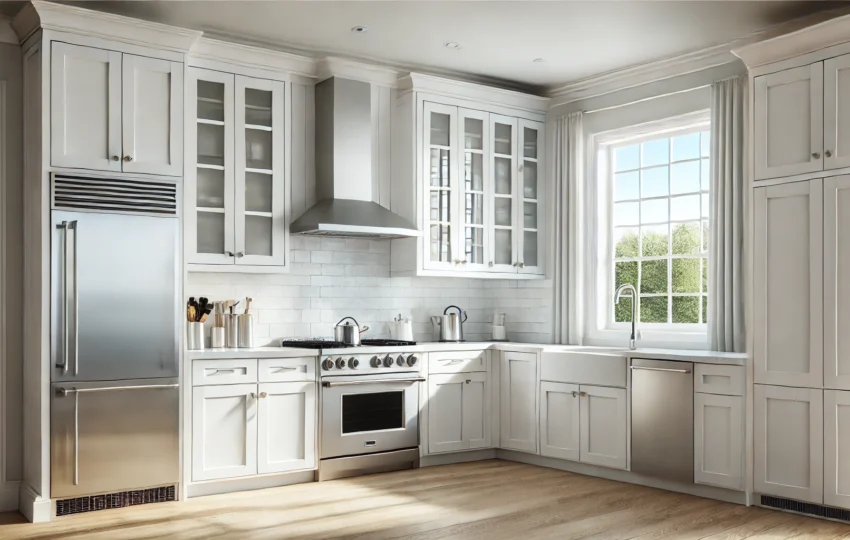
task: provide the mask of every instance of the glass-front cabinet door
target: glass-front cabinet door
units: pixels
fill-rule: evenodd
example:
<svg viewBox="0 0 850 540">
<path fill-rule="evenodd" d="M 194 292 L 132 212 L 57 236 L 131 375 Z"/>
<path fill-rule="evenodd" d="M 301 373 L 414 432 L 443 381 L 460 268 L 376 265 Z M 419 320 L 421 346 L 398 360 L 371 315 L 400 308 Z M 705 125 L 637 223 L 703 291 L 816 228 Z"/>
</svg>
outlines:
<svg viewBox="0 0 850 540">
<path fill-rule="evenodd" d="M 459 227 L 460 217 L 457 212 L 459 195 L 457 159 L 458 108 L 425 102 L 424 106 L 425 170 L 425 198 L 427 206 L 425 216 L 425 269 L 432 269 L 457 270 L 463 258 L 462 250 L 457 246 L 456 232 Z"/>
<path fill-rule="evenodd" d="M 191 68 L 187 99 L 188 115 L 193 121 L 186 124 L 187 137 L 186 146 L 187 153 L 186 186 L 184 197 L 186 204 L 186 226 L 187 262 L 202 264 L 233 264 L 235 250 L 234 241 L 234 176 L 232 151 L 234 131 L 233 107 L 234 75 L 215 71 Z"/>
<path fill-rule="evenodd" d="M 490 236 L 488 228 L 487 190 L 490 184 L 488 180 L 490 170 L 489 155 L 490 150 L 489 123 L 489 115 L 484 112 L 465 109 L 459 109 L 458 127 L 460 131 L 459 140 L 462 147 L 461 158 L 460 208 L 462 213 L 461 220 L 462 224 L 460 229 L 461 265 L 464 270 L 483 271 L 489 268 L 490 256 L 489 250 Z"/>
<path fill-rule="evenodd" d="M 541 225 L 544 221 L 543 206 L 541 202 L 544 196 L 540 189 L 539 176 L 544 162 L 542 158 L 542 145 L 544 124 L 522 119 L 518 123 L 519 145 L 518 188 L 517 199 L 521 216 L 518 222 L 517 233 L 518 273 L 544 274 L 543 251 L 542 247 L 543 239 Z"/>
<path fill-rule="evenodd" d="M 491 162 L 490 210 L 492 239 L 490 250 L 488 265 L 494 272 L 516 273 L 518 264 L 517 251 L 517 162 L 516 158 L 517 138 L 517 119 L 494 114 L 490 114 Z"/>
<path fill-rule="evenodd" d="M 285 250 L 284 139 L 284 83 L 267 80 L 236 76 L 235 85 L 235 257 L 237 265 L 285 265 Z"/>
</svg>

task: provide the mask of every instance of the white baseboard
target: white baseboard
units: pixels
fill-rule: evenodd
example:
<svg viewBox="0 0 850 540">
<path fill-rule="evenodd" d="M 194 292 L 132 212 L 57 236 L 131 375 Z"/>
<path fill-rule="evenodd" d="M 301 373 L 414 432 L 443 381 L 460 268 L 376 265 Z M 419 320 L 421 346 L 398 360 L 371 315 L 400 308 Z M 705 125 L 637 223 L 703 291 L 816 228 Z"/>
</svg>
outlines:
<svg viewBox="0 0 850 540">
<path fill-rule="evenodd" d="M 0 512 L 4 512 L 17 511 L 19 507 L 20 482 L 16 481 L 8 481 L 10 482 L 0 483 Z"/>
<path fill-rule="evenodd" d="M 747 505 L 750 500 L 745 492 L 740 492 L 711 486 L 694 484 L 685 484 L 644 476 L 633 472 L 602 467 L 508 450 L 496 450 L 496 457 L 500 459 L 519 462 L 591 476 L 599 477 L 611 480 L 650 487 L 738 504 Z"/>
<path fill-rule="evenodd" d="M 420 467 L 424 467 L 444 465 L 492 459 L 496 458 L 496 449 L 477 450 L 454 453 L 425 456 L 420 458 Z"/>
<path fill-rule="evenodd" d="M 315 481 L 315 470 L 307 470 L 288 473 L 207 481 L 203 482 L 190 484 L 185 487 L 186 497 L 189 498 L 226 493 L 262 489 L 311 482 Z"/>
<path fill-rule="evenodd" d="M 19 503 L 18 510 L 32 523 L 47 522 L 51 520 L 51 511 L 52 505 L 50 499 L 42 497 L 35 492 L 30 486 L 24 484 L 20 486 L 19 495 Z"/>
</svg>

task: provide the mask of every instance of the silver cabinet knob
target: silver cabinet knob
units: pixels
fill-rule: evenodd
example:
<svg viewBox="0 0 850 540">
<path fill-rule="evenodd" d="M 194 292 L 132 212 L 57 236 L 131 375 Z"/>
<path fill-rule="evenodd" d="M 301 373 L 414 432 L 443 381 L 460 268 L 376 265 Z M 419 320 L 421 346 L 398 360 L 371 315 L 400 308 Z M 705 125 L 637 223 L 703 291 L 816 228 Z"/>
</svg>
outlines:
<svg viewBox="0 0 850 540">
<path fill-rule="evenodd" d="M 234 257 L 236 255 L 231 251 L 226 251 L 225 254 L 230 257 Z"/>
<path fill-rule="evenodd" d="M 129 162 L 133 161 L 133 160 L 132 156 L 129 155 L 125 155 L 123 159 L 125 162 Z"/>
<path fill-rule="evenodd" d="M 111 156 L 111 160 L 116 162 L 120 160 L 120 157 L 116 155 L 112 155 L 114 156 Z"/>
<path fill-rule="evenodd" d="M 237 252 L 235 256 L 238 258 L 240 258 L 244 256 L 244 253 L 242 252 Z"/>
<path fill-rule="evenodd" d="M 494 266 L 494 262 L 492 261 L 491 260 L 488 264 L 488 266 L 492 268 Z"/>
<path fill-rule="evenodd" d="M 465 382 L 465 384 L 470 384 L 471 380 L 470 379 L 466 379 Z"/>
<path fill-rule="evenodd" d="M 250 394 L 249 392 L 249 397 L 252 399 L 257 399 L 257 394 L 253 392 L 251 392 Z"/>
<path fill-rule="evenodd" d="M 824 155 L 827 159 L 828 158 L 832 157 L 832 154 L 830 150 L 826 150 L 824 153 Z"/>
<path fill-rule="evenodd" d="M 575 398 L 579 396 L 578 392 L 574 391 L 572 391 L 572 396 Z"/>
<path fill-rule="evenodd" d="M 814 159 L 818 159 L 820 158 L 820 154 L 821 153 L 816 152 L 812 153 L 812 158 Z"/>
<path fill-rule="evenodd" d="M 582 391 L 580 393 L 579 391 L 579 396 L 584 397 L 586 397 L 588 394 L 586 392 Z"/>
<path fill-rule="evenodd" d="M 267 398 L 267 395 L 269 395 L 265 392 L 261 392 L 259 395 L 260 398 Z"/>
</svg>

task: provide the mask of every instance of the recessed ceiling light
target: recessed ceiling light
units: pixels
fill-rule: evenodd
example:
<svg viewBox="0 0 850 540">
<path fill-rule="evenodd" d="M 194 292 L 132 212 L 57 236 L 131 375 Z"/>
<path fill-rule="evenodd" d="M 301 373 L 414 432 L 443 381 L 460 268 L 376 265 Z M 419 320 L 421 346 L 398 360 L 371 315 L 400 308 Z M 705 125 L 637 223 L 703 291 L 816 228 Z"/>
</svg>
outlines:
<svg viewBox="0 0 850 540">
<path fill-rule="evenodd" d="M 450 41 L 445 43 L 444 42 L 444 46 L 449 49 L 454 50 L 459 50 L 461 49 L 461 45 L 456 42 Z"/>
<path fill-rule="evenodd" d="M 359 25 L 351 28 L 351 32 L 354 33 L 364 33 L 369 31 L 368 27 Z"/>
<path fill-rule="evenodd" d="M 535 58 L 533 61 L 533 63 L 541 63 L 545 62 L 545 59 L 543 58 Z"/>
</svg>

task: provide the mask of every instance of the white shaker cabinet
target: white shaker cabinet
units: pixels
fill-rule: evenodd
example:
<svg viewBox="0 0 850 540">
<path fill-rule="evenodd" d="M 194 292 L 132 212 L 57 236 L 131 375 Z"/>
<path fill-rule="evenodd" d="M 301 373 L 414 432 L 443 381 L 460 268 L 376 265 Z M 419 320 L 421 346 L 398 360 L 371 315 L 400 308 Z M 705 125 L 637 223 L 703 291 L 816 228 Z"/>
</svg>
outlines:
<svg viewBox="0 0 850 540">
<path fill-rule="evenodd" d="M 832 169 L 850 166 L 850 54 L 824 60 L 824 169 Z"/>
<path fill-rule="evenodd" d="M 580 461 L 596 465 L 620 469 L 627 469 L 627 389 L 580 385 Z"/>
<path fill-rule="evenodd" d="M 579 448 L 580 432 L 580 412 L 579 385 L 573 384 L 542 381 L 540 385 L 540 454 L 545 456 L 578 461 L 580 456 Z"/>
<path fill-rule="evenodd" d="M 822 179 L 805 181 L 754 189 L 755 206 L 754 219 L 754 359 L 756 383 L 819 388 L 823 386 L 823 208 Z"/>
<path fill-rule="evenodd" d="M 824 226 L 823 239 L 824 251 L 823 255 L 824 267 L 824 320 L 824 387 L 850 390 L 850 332 L 845 331 L 850 325 L 850 282 L 847 278 L 850 274 L 850 176 L 838 176 L 824 179 Z"/>
<path fill-rule="evenodd" d="M 500 370 L 501 381 L 500 392 L 500 448 L 537 453 L 537 401 L 536 396 L 537 380 L 537 355 L 533 353 L 525 353 L 505 351 L 502 355 Z"/>
<path fill-rule="evenodd" d="M 544 222 L 543 206 L 541 201 L 545 194 L 540 183 L 545 165 L 543 153 L 543 123 L 520 119 L 518 125 L 518 180 L 517 193 L 519 221 L 517 228 L 519 234 L 517 238 L 518 272 L 522 274 L 544 274 L 545 270 L 543 261 L 544 237 L 541 230 Z"/>
<path fill-rule="evenodd" d="M 823 448 L 824 437 L 823 390 L 760 385 L 756 383 L 754 405 L 754 488 L 756 492 L 820 504 L 823 500 L 824 460 Z"/>
<path fill-rule="evenodd" d="M 694 394 L 694 408 L 695 460 L 694 483 L 707 484 L 737 490 L 743 490 L 744 430 L 744 398 L 739 396 L 720 395 L 698 393 Z"/>
<path fill-rule="evenodd" d="M 824 392 L 824 423 L 825 427 L 824 438 L 824 504 L 839 507 L 850 509 L 850 462 L 848 458 L 850 454 L 850 392 L 844 392 L 828 390 Z"/>
<path fill-rule="evenodd" d="M 192 420 L 193 424 L 192 431 L 193 481 L 197 481 L 246 476 L 257 474 L 257 441 L 258 429 L 256 384 L 238 384 L 233 385 L 199 386 L 193 388 Z"/>
<path fill-rule="evenodd" d="M 428 411 L 429 415 L 428 434 L 428 452 L 432 454 L 490 447 L 489 411 L 490 401 L 490 386 L 487 372 L 471 372 L 451 374 L 431 374 L 429 380 Z"/>
<path fill-rule="evenodd" d="M 754 78 L 754 144 L 755 180 L 821 171 L 824 165 L 824 69 L 822 61 L 809 65 L 786 70 Z"/>
<path fill-rule="evenodd" d="M 316 464 L 315 448 L 316 426 L 316 383 L 312 381 L 302 382 L 262 383 L 258 385 L 258 403 L 257 474 L 263 474 L 315 468 Z"/>
<path fill-rule="evenodd" d="M 108 171 L 180 176 L 183 169 L 183 64 L 96 48 L 53 42 L 51 68 L 51 162 L 52 166 Z"/>
</svg>

